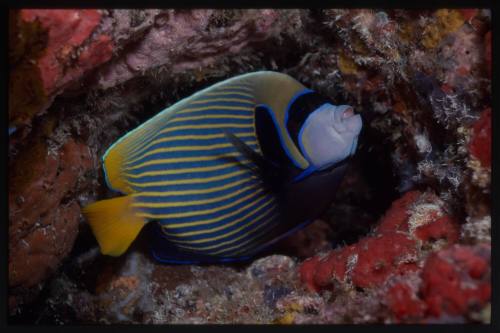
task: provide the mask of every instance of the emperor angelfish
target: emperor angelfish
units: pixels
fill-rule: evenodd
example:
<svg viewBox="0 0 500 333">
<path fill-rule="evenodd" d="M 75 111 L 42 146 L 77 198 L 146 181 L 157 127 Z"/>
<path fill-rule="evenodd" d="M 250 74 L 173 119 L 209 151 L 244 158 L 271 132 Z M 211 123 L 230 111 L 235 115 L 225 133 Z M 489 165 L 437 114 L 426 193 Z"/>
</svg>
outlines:
<svg viewBox="0 0 500 333">
<path fill-rule="evenodd" d="M 334 105 L 330 100 L 307 88 L 288 75 L 269 71 L 260 71 L 239 76 L 220 82 L 174 104 L 119 139 L 103 155 L 103 167 L 108 187 L 126 195 L 90 204 L 83 211 L 104 255 L 119 256 L 125 252 L 146 223 L 154 222 L 151 244 L 153 257 L 163 263 L 213 263 L 246 260 L 270 245 L 311 222 L 327 209 L 346 170 L 348 159 L 354 154 L 362 124 L 361 118 L 349 105 Z"/>
</svg>

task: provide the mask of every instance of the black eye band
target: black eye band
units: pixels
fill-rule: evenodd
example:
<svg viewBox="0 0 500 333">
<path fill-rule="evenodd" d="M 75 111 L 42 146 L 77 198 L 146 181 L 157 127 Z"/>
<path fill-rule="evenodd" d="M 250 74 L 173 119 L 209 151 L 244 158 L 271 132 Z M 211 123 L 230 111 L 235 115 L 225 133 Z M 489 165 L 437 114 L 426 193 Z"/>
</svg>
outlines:
<svg viewBox="0 0 500 333">
<path fill-rule="evenodd" d="M 312 91 L 298 97 L 291 105 L 288 111 L 286 125 L 287 130 L 296 146 L 298 147 L 298 135 L 305 121 L 310 114 L 321 106 L 327 103 L 333 104 L 333 102 L 328 98 L 318 93 Z"/>
</svg>

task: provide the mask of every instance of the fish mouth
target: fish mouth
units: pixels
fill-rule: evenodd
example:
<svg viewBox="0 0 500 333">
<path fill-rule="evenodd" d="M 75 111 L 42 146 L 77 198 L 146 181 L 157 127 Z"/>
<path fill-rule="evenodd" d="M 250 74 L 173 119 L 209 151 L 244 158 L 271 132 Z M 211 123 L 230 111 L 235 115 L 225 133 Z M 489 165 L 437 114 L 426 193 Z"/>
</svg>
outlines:
<svg viewBox="0 0 500 333">
<path fill-rule="evenodd" d="M 342 114 L 342 120 L 344 120 L 352 117 L 355 116 L 355 113 L 353 108 L 351 107 L 349 107 L 345 109 Z"/>
</svg>

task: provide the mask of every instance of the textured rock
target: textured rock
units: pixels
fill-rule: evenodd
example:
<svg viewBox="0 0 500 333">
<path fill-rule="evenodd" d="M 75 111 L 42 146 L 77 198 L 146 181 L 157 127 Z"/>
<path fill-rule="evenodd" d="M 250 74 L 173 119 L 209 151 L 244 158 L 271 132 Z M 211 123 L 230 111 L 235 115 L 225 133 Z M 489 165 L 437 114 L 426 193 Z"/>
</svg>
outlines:
<svg viewBox="0 0 500 333">
<path fill-rule="evenodd" d="M 154 18 L 154 24 L 135 46 L 133 51 L 108 65 L 103 70 L 103 74 L 99 81 L 99 87 L 108 88 L 126 81 L 142 73 L 160 66 L 164 66 L 174 73 L 192 69 L 202 68 L 214 64 L 216 58 L 224 54 L 236 54 L 249 43 L 268 38 L 273 31 L 272 27 L 278 17 L 274 10 L 255 11 L 236 20 L 215 15 L 212 10 L 199 10 L 187 11 L 169 10 L 158 14 Z M 215 31 L 211 31 L 216 20 L 229 20 L 231 24 L 219 28 Z"/>
<path fill-rule="evenodd" d="M 68 255 L 77 236 L 80 213 L 79 205 L 71 197 L 72 193 L 77 189 L 80 178 L 92 167 L 92 158 L 86 145 L 69 140 L 59 151 L 49 153 L 47 146 L 39 142 L 20 153 L 18 158 L 11 167 L 9 186 L 9 285 L 14 290 L 18 289 L 21 294 L 23 289 L 30 288 L 41 282 L 53 273 L 58 268 L 60 261 Z"/>
<path fill-rule="evenodd" d="M 97 273 L 95 289 L 91 290 L 91 297 L 88 292 L 73 288 L 66 277 L 59 278 L 58 285 L 63 285 L 70 297 L 66 303 L 70 308 L 83 303 L 85 308 L 73 314 L 79 322 L 86 322 L 99 315 L 101 323 L 147 323 L 154 324 L 177 323 L 221 323 L 228 322 L 241 323 L 270 322 L 282 312 L 276 304 L 288 296 L 297 295 L 297 283 L 294 259 L 284 256 L 272 256 L 259 259 L 245 270 L 222 266 L 171 266 L 155 265 L 150 258 L 139 251 L 132 251 L 118 261 L 110 262 Z M 62 296 L 56 293 L 49 301 L 60 305 Z"/>
</svg>

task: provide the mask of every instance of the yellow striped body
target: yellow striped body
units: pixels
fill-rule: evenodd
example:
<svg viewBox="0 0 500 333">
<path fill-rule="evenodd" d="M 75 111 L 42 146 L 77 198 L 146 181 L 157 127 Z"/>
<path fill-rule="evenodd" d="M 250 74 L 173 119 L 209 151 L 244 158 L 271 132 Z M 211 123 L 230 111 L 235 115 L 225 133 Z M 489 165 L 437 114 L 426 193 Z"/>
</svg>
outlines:
<svg viewBox="0 0 500 333">
<path fill-rule="evenodd" d="M 187 253 L 224 258 L 234 258 L 250 255 L 277 237 L 279 219 L 276 200 L 252 169 L 254 165 L 239 152 L 226 138 L 224 131 L 231 132 L 257 152 L 261 152 L 255 128 L 255 106 L 263 103 L 271 107 L 279 124 L 283 124 L 287 107 L 293 96 L 305 88 L 289 76 L 271 72 L 259 72 L 244 75 L 219 83 L 173 105 L 123 137 L 110 147 L 103 157 L 106 178 L 109 187 L 129 195 L 132 199 L 131 207 L 137 216 L 145 221 L 156 221 L 161 224 L 162 236 L 169 245 Z M 289 138 L 283 125 L 280 133 L 288 154 L 296 165 L 304 169 L 309 165 Z"/>
</svg>

